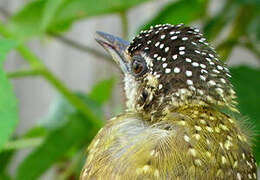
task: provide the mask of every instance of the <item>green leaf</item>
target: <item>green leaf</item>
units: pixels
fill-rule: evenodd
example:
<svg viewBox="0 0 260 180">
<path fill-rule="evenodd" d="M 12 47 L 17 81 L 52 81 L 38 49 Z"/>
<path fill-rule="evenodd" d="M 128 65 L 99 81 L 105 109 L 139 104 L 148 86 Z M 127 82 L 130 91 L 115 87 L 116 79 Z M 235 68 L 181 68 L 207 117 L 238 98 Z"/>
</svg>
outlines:
<svg viewBox="0 0 260 180">
<path fill-rule="evenodd" d="M 98 104 L 102 104 L 110 98 L 113 88 L 113 87 L 115 83 L 115 78 L 111 78 L 106 80 L 101 81 L 95 85 L 92 89 L 89 94 L 90 98 L 94 100 L 94 101 L 100 103 Z"/>
<path fill-rule="evenodd" d="M 50 29 L 54 31 L 57 29 L 61 30 L 63 29 L 59 28 L 64 26 L 67 27 L 71 24 L 76 21 L 84 18 L 88 18 L 94 16 L 102 15 L 112 13 L 117 13 L 128 10 L 128 9 L 144 2 L 149 1 L 147 0 L 67 0 L 61 7 L 59 12 L 57 13 L 54 21 L 51 28 Z"/>
<path fill-rule="evenodd" d="M 258 8 L 256 8 L 256 13 L 254 17 L 248 27 L 247 33 L 250 38 L 251 38 L 253 42 L 256 40 L 257 40 L 259 44 L 260 40 L 260 7 Z"/>
<path fill-rule="evenodd" d="M 76 113 L 76 109 L 64 98 L 61 96 L 57 96 L 54 100 L 52 104 L 50 106 L 49 110 L 47 114 L 44 118 L 40 120 L 40 125 L 50 131 L 61 127 L 69 120 L 69 115 L 75 113 Z M 92 109 L 91 110 L 98 118 L 102 119 L 103 113 L 101 109 L 101 107 L 98 103 L 94 101 L 87 95 L 80 93 L 76 93 L 77 96 L 82 100 L 84 104 L 85 104 Z"/>
<path fill-rule="evenodd" d="M 25 5 L 25 7 L 16 13 L 10 18 L 8 23 L 7 25 L 10 30 L 15 34 L 15 36 L 19 38 L 19 40 L 24 40 L 32 37 L 38 35 L 42 35 L 41 26 L 42 25 L 41 21 L 43 17 L 44 8 L 46 4 L 46 0 L 37 0 L 29 3 Z"/>
<path fill-rule="evenodd" d="M 6 77 L 5 72 L 4 74 L 2 65 L 6 54 L 11 48 L 15 47 L 15 42 L 2 39 L 0 39 L 0 100 L 0 149 L 1 149 L 3 145 L 10 136 L 14 130 L 17 122 L 18 117 L 17 114 L 17 103 L 16 98 L 13 93 L 11 86 Z"/>
<path fill-rule="evenodd" d="M 226 1 L 226 3 L 224 6 L 217 15 L 213 17 L 208 20 L 207 21 L 204 26 L 203 29 L 204 34 L 207 39 L 210 40 L 214 39 L 217 35 L 218 36 L 221 31 L 235 16 L 237 12 L 238 8 L 238 6 L 231 1 Z"/>
<path fill-rule="evenodd" d="M 139 29 L 147 29 L 152 25 L 161 24 L 165 23 L 176 24 L 183 23 L 188 24 L 193 21 L 199 18 L 204 14 L 205 6 L 207 1 L 205 0 L 179 0 L 171 3 L 170 3 L 166 6 L 151 20 L 144 25 Z"/>
<path fill-rule="evenodd" d="M 46 1 L 45 5 L 42 18 L 40 26 L 40 30 L 44 32 L 45 31 L 46 31 L 49 25 L 55 16 L 56 13 L 61 4 L 65 1 L 63 0 L 46 0 L 47 2 Z"/>
<path fill-rule="evenodd" d="M 35 0 L 27 4 L 20 10 L 11 17 L 9 21 L 8 26 L 16 36 L 20 37 L 21 40 L 25 40 L 31 38 L 35 36 L 40 36 L 44 33 L 51 32 L 62 32 L 68 30 L 74 22 L 84 18 L 87 18 L 98 15 L 102 15 L 110 13 L 118 13 L 148 0 Z"/>
<path fill-rule="evenodd" d="M 51 132 L 50 133 L 42 144 L 36 148 L 33 152 L 28 155 L 23 162 L 19 165 L 16 178 L 18 180 L 32 180 L 36 179 L 44 173 L 52 165 L 63 157 L 63 155 L 75 146 L 84 142 L 84 143 L 88 144 L 92 139 L 97 132 L 97 128 L 90 125 L 87 120 L 78 114 L 70 114 L 68 117 L 68 122 L 63 126 Z"/>
<path fill-rule="evenodd" d="M 231 69 L 231 73 L 233 76 L 233 84 L 237 93 L 239 106 L 239 110 L 241 111 L 242 115 L 244 115 L 249 118 L 250 125 L 251 124 L 252 124 L 256 133 L 253 150 L 254 150 L 254 154 L 259 165 L 260 161 L 260 133 L 259 135 L 260 129 L 260 94 L 259 96 L 260 88 L 260 69 L 255 69 L 245 66 L 238 66 L 240 67 L 235 67 Z"/>
<path fill-rule="evenodd" d="M 1 152 L 0 155 L 0 165 L 1 163 L 0 170 L 0 174 L 2 173 L 3 175 L 11 159 L 14 154 L 14 151 L 3 151 L 5 152 Z"/>
</svg>

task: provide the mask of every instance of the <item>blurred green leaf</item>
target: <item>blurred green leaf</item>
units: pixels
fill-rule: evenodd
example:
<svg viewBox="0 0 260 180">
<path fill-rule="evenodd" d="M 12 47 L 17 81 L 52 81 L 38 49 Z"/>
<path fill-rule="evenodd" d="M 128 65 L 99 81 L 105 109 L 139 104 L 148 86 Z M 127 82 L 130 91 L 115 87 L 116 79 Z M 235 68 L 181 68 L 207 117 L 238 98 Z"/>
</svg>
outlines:
<svg viewBox="0 0 260 180">
<path fill-rule="evenodd" d="M 76 109 L 64 98 L 61 96 L 57 96 L 54 100 L 52 104 L 51 104 L 48 112 L 46 116 L 41 120 L 40 121 L 40 125 L 47 129 L 48 130 L 53 130 L 62 127 L 69 119 L 69 115 L 75 113 L 76 113 Z M 103 113 L 101 109 L 101 107 L 98 103 L 94 101 L 87 95 L 80 93 L 76 93 L 76 94 L 87 106 L 91 108 L 92 112 L 98 117 L 102 120 Z"/>
<path fill-rule="evenodd" d="M 237 67 L 231 68 L 231 73 L 233 76 L 233 84 L 237 93 L 238 98 L 239 108 L 242 114 L 248 117 L 249 117 L 249 122 L 254 126 L 254 130 L 256 133 L 255 141 L 254 143 L 255 145 L 253 149 L 258 165 L 260 162 L 260 109 L 260 93 L 259 95 L 260 89 L 260 69 L 255 69 L 245 66 L 241 66 Z"/>
<path fill-rule="evenodd" d="M 141 29 L 147 29 L 152 25 L 167 23 L 173 24 L 177 24 L 181 23 L 188 24 L 193 21 L 199 18 L 204 15 L 205 6 L 207 2 L 207 0 L 179 0 L 168 4 L 162 9 L 160 11 L 154 18 L 141 27 Z"/>
<path fill-rule="evenodd" d="M 5 171 L 7 167 L 7 166 L 11 159 L 14 153 L 14 151 L 3 151 L 5 152 L 1 152 L 0 155 L 0 165 L 1 163 L 0 170 L 0 174 L 2 173 L 3 175 Z"/>
<path fill-rule="evenodd" d="M 253 41 L 257 40 L 259 43 L 260 39 L 260 7 L 255 10 L 257 11 L 256 14 L 253 19 L 251 23 L 249 24 L 247 33 L 248 35 L 252 40 Z"/>
<path fill-rule="evenodd" d="M 1 173 L 0 171 L 0 180 L 11 180 L 11 177 L 10 177 L 4 173 Z"/>
<path fill-rule="evenodd" d="M 256 5 L 260 5 L 260 1 L 258 0 L 236 0 L 234 1 L 240 4 L 247 4 Z"/>
<path fill-rule="evenodd" d="M 148 0 L 35 0 L 25 5 L 25 7 L 20 10 L 10 18 L 8 25 L 11 30 L 22 40 L 24 40 L 36 36 L 42 35 L 44 29 L 45 30 L 51 32 L 60 32 L 68 30 L 72 23 L 83 18 L 87 18 L 98 15 L 102 15 L 110 13 L 118 13 Z"/>
<path fill-rule="evenodd" d="M 57 11 L 60 6 L 64 1 L 65 0 L 46 0 L 47 2 L 46 1 L 45 5 L 42 18 L 40 26 L 40 30 L 44 32 L 45 31 L 46 31 L 48 27 L 55 15 Z"/>
<path fill-rule="evenodd" d="M 46 135 L 47 134 L 47 130 L 43 127 L 39 126 L 36 126 L 32 128 L 23 135 L 24 138 L 29 138 L 42 137 Z"/>
<path fill-rule="evenodd" d="M 100 104 L 102 104 L 110 98 L 113 88 L 113 87 L 115 83 L 115 78 L 111 78 L 106 80 L 101 81 L 95 85 L 92 89 L 89 94 L 90 98 L 94 100 L 96 102 Z"/>
<path fill-rule="evenodd" d="M 17 122 L 18 117 L 17 116 L 17 103 L 16 98 L 13 93 L 11 86 L 6 77 L 2 67 L 4 59 L 6 54 L 10 49 L 15 47 L 16 43 L 12 41 L 1 39 L 0 40 L 0 100 L 0 149 L 1 149 L 3 145 L 10 136 L 14 130 Z"/>
<path fill-rule="evenodd" d="M 228 0 L 221 10 L 220 11 L 216 16 L 214 16 L 205 22 L 203 29 L 204 34 L 207 39 L 210 40 L 214 39 L 217 35 L 218 36 L 221 31 L 235 16 L 237 12 L 238 8 L 238 6 L 230 0 Z"/>
<path fill-rule="evenodd" d="M 9 20 L 8 24 L 7 25 L 12 32 L 21 40 L 24 40 L 31 37 L 38 35 L 42 35 L 41 32 L 41 23 L 46 2 L 45 0 L 37 0 L 29 3 L 25 5 L 26 6 L 12 16 Z"/>
<path fill-rule="evenodd" d="M 23 162 L 19 165 L 16 178 L 18 180 L 32 180 L 36 179 L 49 168 L 74 146 L 79 144 L 85 142 L 86 144 L 90 142 L 96 133 L 97 132 L 97 128 L 90 125 L 87 120 L 78 114 L 69 114 L 68 117 L 68 122 L 65 123 L 64 126 L 53 131 L 48 135 L 44 142 L 25 158 Z"/>
<path fill-rule="evenodd" d="M 57 13 L 52 25 L 53 26 L 49 28 L 53 31 L 56 31 L 57 28 L 60 31 L 62 31 L 61 27 L 69 27 L 69 25 L 78 20 L 81 19 L 89 17 L 107 14 L 112 13 L 118 13 L 126 10 L 132 7 L 142 3 L 149 0 L 67 0 L 61 7 L 59 12 Z"/>
</svg>

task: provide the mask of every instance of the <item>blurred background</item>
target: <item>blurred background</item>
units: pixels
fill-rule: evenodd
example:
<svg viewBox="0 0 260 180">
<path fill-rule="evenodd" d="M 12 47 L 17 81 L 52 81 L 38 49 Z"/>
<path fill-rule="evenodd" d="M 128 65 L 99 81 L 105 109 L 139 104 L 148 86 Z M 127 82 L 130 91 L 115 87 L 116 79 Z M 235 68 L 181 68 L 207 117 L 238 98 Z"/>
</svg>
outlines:
<svg viewBox="0 0 260 180">
<path fill-rule="evenodd" d="M 239 108 L 255 134 L 253 142 L 255 155 L 259 166 L 260 160 L 260 142 L 259 138 L 260 120 L 260 0 L 254 0 L 113 0 L 38 0 L 34 1 L 24 0 L 0 0 L 0 62 L 5 61 L 0 71 L 0 137 L 0 180 L 16 179 L 20 180 L 43 179 L 77 179 L 85 159 L 85 149 L 105 120 L 123 111 L 124 107 L 124 97 L 120 72 L 103 49 L 95 41 L 95 31 L 100 30 L 131 40 L 141 29 L 147 29 L 151 25 L 166 23 L 176 24 L 181 23 L 198 27 L 217 51 L 222 59 L 231 67 L 232 80 L 238 96 Z"/>
</svg>

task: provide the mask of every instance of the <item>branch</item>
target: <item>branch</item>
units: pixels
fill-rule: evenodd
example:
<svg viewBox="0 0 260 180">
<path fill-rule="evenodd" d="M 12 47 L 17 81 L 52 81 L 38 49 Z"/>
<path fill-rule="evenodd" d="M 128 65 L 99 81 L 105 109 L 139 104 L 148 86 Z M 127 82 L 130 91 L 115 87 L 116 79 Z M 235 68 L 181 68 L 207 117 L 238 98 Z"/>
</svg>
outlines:
<svg viewBox="0 0 260 180">
<path fill-rule="evenodd" d="M 20 78 L 30 76 L 35 76 L 40 75 L 40 72 L 38 70 L 32 69 L 24 69 L 26 70 L 21 70 L 13 72 L 8 72 L 6 73 L 8 78 Z"/>
<path fill-rule="evenodd" d="M 111 57 L 92 48 L 85 45 L 79 43 L 66 37 L 49 32 L 48 34 L 52 37 L 69 46 L 83 52 L 92 54 L 93 55 L 114 65 L 115 65 L 115 62 L 111 60 Z M 2 7 L 0 7 L 0 13 L 3 14 L 4 18 L 7 18 L 11 16 L 11 13 L 7 11 L 7 10 Z"/>
<path fill-rule="evenodd" d="M 126 11 L 122 11 L 119 15 L 120 15 L 122 30 L 122 37 L 123 39 L 127 39 L 128 37 L 128 27 L 127 12 Z"/>
<path fill-rule="evenodd" d="M 115 65 L 114 61 L 112 61 L 110 56 L 104 54 L 92 48 L 85 45 L 79 43 L 73 40 L 63 36 L 58 35 L 53 33 L 49 33 L 49 35 L 50 35 L 57 40 L 71 47 L 83 52 L 92 54 L 93 55 L 101 59 L 105 60 L 110 63 Z"/>
<path fill-rule="evenodd" d="M 11 13 L 10 15 L 10 11 L 9 13 L 4 7 L 0 7 L 0 12 L 3 16 L 3 17 L 7 19 L 9 16 L 10 18 Z"/>
<path fill-rule="evenodd" d="M 102 123 L 101 122 L 93 113 L 90 109 L 90 108 L 85 105 L 76 95 L 71 92 L 46 68 L 40 59 L 23 44 L 21 44 L 16 47 L 16 49 L 26 62 L 30 65 L 32 69 L 37 69 L 44 78 L 58 91 L 70 102 L 73 106 L 87 118 L 89 123 L 95 127 L 97 128 L 101 127 Z M 16 39 L 15 35 L 8 31 L 8 30 L 0 21 L 0 34 L 4 37 L 8 39 Z"/>
<path fill-rule="evenodd" d="M 2 150 L 4 151 L 8 151 L 13 150 L 25 148 L 34 147 L 39 145 L 43 142 L 43 138 L 27 138 L 29 139 L 24 138 L 23 139 L 19 139 L 10 141 L 7 141 L 4 145 Z"/>
<path fill-rule="evenodd" d="M 227 61 L 226 60 L 239 40 L 239 38 L 245 34 L 246 30 L 251 19 L 252 19 L 254 10 L 252 9 L 255 7 L 248 6 L 244 5 L 246 6 L 241 7 L 234 21 L 233 25 L 229 34 L 227 38 L 221 43 L 216 48 L 223 60 L 223 61 Z"/>
<path fill-rule="evenodd" d="M 255 44 L 254 44 L 248 39 L 244 42 L 240 42 L 240 46 L 241 45 L 247 49 L 255 55 L 258 59 L 260 62 L 260 53 L 259 48 L 257 48 Z"/>
</svg>

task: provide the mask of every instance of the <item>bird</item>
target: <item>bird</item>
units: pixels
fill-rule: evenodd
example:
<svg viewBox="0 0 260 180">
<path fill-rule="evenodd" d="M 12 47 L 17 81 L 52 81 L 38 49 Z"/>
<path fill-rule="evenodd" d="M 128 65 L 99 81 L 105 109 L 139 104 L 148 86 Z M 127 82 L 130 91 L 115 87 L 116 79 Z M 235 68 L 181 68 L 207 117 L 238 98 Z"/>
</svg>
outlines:
<svg viewBox="0 0 260 180">
<path fill-rule="evenodd" d="M 107 33 L 98 31 L 96 40 L 112 57 L 123 73 L 124 90 L 126 97 L 126 110 L 121 114 L 110 119 L 98 133 L 88 148 L 88 155 L 80 176 L 80 180 L 149 180 L 238 180 L 257 179 L 257 165 L 251 149 L 252 143 L 250 131 L 240 119 L 240 113 L 237 107 L 236 95 L 233 86 L 230 81 L 231 74 L 227 66 L 220 58 L 214 48 L 210 46 L 199 29 L 181 24 L 174 25 L 168 24 L 158 24 L 140 32 L 131 42 Z"/>
</svg>

